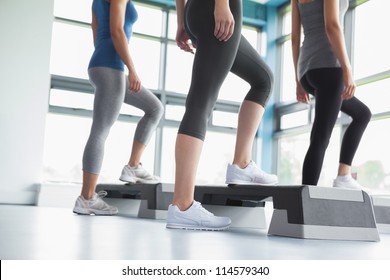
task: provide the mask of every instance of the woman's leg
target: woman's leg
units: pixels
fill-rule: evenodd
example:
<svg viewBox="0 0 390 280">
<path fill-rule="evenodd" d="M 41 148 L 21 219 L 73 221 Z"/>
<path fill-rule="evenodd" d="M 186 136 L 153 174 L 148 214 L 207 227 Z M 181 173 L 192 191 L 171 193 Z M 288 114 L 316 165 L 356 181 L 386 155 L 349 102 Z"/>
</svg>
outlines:
<svg viewBox="0 0 390 280">
<path fill-rule="evenodd" d="M 139 93 L 135 93 L 129 90 L 126 91 L 124 103 L 140 109 L 144 112 L 144 116 L 138 122 L 133 141 L 131 154 L 127 165 L 125 165 L 120 176 L 120 180 L 132 183 L 138 182 L 147 183 L 158 183 L 159 178 L 149 173 L 142 167 L 141 160 L 144 151 L 154 131 L 155 131 L 164 112 L 163 106 L 159 99 L 149 90 L 143 87 L 142 87 Z"/>
<path fill-rule="evenodd" d="M 95 88 L 95 92 L 93 114 L 93 120 L 89 137 L 83 155 L 83 182 L 81 195 L 76 202 L 74 212 L 82 214 L 90 214 L 105 215 L 116 214 L 117 209 L 106 204 L 100 199 L 96 200 L 95 190 L 103 159 L 105 142 L 111 128 L 118 116 L 123 101 L 125 89 L 125 75 L 120 71 L 109 68 L 101 67 L 89 69 L 90 79 Z M 95 201 L 89 203 L 88 200 Z"/>
<path fill-rule="evenodd" d="M 352 118 L 352 121 L 345 132 L 342 142 L 340 154 L 340 163 L 351 166 L 355 154 L 358 148 L 360 141 L 367 126 L 371 118 L 371 112 L 369 108 L 359 100 L 355 97 L 351 98 L 353 99 L 343 101 L 341 108 L 341 111 L 348 115 Z"/>
<path fill-rule="evenodd" d="M 265 107 L 271 92 L 273 83 L 273 76 L 271 71 L 255 49 L 250 44 L 245 37 L 241 36 L 240 44 L 231 72 L 235 74 L 249 83 L 250 89 L 246 96 L 239 113 L 237 136 L 236 145 L 233 163 L 237 164 L 242 168 L 248 165 L 252 156 L 252 148 L 255 135 L 257 131 L 264 112 Z"/>
<path fill-rule="evenodd" d="M 338 176 L 334 182 L 334 186 L 341 187 L 359 189 L 363 188 L 351 177 L 351 165 L 364 132 L 371 118 L 371 112 L 368 107 L 355 97 L 353 99 L 342 101 L 341 111 L 348 115 L 352 118 L 352 121 L 345 132 L 341 145 L 339 166 L 338 169 Z"/>
<path fill-rule="evenodd" d="M 145 146 L 147 145 L 152 135 L 155 131 L 163 115 L 164 111 L 163 105 L 157 97 L 149 90 L 143 87 L 142 87 L 139 93 L 135 93 L 127 90 L 125 96 L 124 102 L 129 105 L 133 106 L 143 111 L 144 115 L 138 123 L 134 136 L 134 141 L 144 145 Z M 139 164 L 140 158 L 134 155 L 134 158 L 130 160 L 133 163 Z"/>
<path fill-rule="evenodd" d="M 302 183 L 309 185 L 317 185 L 319 177 L 321 172 L 324 156 L 336 121 L 340 110 L 342 101 L 341 94 L 343 87 L 343 83 L 342 72 L 340 68 L 323 68 L 308 71 L 301 83 L 304 88 L 310 92 L 313 90 L 312 92 L 315 97 L 315 116 L 312 128 L 309 147 L 303 163 Z"/>
<path fill-rule="evenodd" d="M 174 203 L 178 205 L 181 210 L 184 210 L 191 206 L 193 199 L 193 190 L 195 183 L 196 173 L 206 131 L 208 118 L 217 99 L 220 88 L 232 66 L 236 55 L 241 35 L 241 5 L 240 1 L 232 1 L 231 10 L 235 18 L 236 26 L 232 37 L 227 42 L 221 42 L 216 39 L 213 33 L 214 27 L 214 1 L 189 1 L 187 4 L 187 21 L 192 34 L 196 37 L 196 43 L 197 47 L 194 59 L 191 84 L 186 103 L 186 111 L 180 126 L 178 135 L 176 141 L 176 167 Z"/>
<path fill-rule="evenodd" d="M 221 217 L 216 217 L 203 208 L 199 203 L 193 200 L 196 173 L 206 131 L 208 118 L 217 99 L 220 88 L 231 68 L 239 45 L 241 29 L 241 1 L 230 0 L 230 8 L 236 23 L 232 37 L 227 42 L 220 42 L 214 35 L 214 1 L 195 1 L 189 0 L 186 5 L 187 33 L 194 37 L 192 41 L 196 41 L 197 50 L 194 59 L 191 84 L 186 103 L 186 111 L 180 126 L 176 142 L 175 157 L 176 161 L 175 186 L 173 201 L 168 210 L 167 227 L 174 228 L 220 230 L 228 227 L 231 222 L 229 218 Z"/>
<path fill-rule="evenodd" d="M 226 183 L 231 184 L 237 183 L 238 184 L 260 184 L 273 185 L 277 183 L 277 177 L 274 175 L 267 174 L 256 166 L 252 160 L 252 149 L 254 140 L 268 100 L 272 90 L 273 80 L 272 72 L 256 51 L 242 35 L 241 37 L 240 44 L 231 72 L 242 78 L 250 84 L 250 89 L 245 98 L 242 104 L 239 112 L 236 142 L 233 164 L 228 166 L 227 177 Z"/>
<path fill-rule="evenodd" d="M 203 145 L 203 141 L 195 137 L 190 136 L 183 134 L 178 134 L 176 139 L 175 154 L 176 167 L 175 176 L 175 189 L 172 204 L 176 205 L 181 211 L 187 210 L 191 206 L 194 199 L 194 189 L 197 169 L 199 160 Z"/>
</svg>

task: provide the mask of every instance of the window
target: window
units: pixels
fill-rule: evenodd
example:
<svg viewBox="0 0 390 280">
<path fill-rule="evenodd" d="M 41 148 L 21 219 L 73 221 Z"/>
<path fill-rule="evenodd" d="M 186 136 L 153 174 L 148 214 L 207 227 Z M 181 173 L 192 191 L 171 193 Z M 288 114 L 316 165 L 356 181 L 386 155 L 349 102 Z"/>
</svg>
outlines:
<svg viewBox="0 0 390 280">
<path fill-rule="evenodd" d="M 354 77 L 358 79 L 385 71 L 390 70 L 390 58 L 388 51 L 390 48 L 390 42 L 386 30 L 386 26 L 390 26 L 390 18 L 387 13 L 390 9 L 390 1 L 384 0 L 376 0 L 374 1 L 368 1 L 356 7 L 355 29 L 354 58 Z"/>
<path fill-rule="evenodd" d="M 196 184 L 204 185 L 211 184 L 224 184 L 227 164 L 232 161 L 233 157 L 235 139 L 235 135 L 208 131 L 206 135 L 206 140 L 204 143 L 203 149 L 196 177 Z M 162 155 L 162 162 L 164 162 L 164 167 L 162 170 L 161 178 L 163 182 L 170 183 L 174 182 L 175 169 L 174 152 L 177 133 L 177 128 L 165 128 L 163 134 L 164 132 Z"/>
<path fill-rule="evenodd" d="M 358 150 L 354 160 L 353 172 L 356 172 L 358 180 L 361 184 L 368 188 L 372 189 L 381 193 L 385 192 L 390 193 L 390 159 L 388 155 L 390 139 L 390 134 L 385 132 L 390 126 L 390 118 L 374 120 L 370 122 L 362 139 Z"/>
<path fill-rule="evenodd" d="M 183 51 L 177 47 L 176 43 L 169 43 L 168 46 L 167 56 L 166 77 L 166 84 L 165 88 L 167 91 L 171 91 L 184 94 L 187 94 L 188 90 L 190 86 L 191 79 L 192 67 L 194 55 Z"/>
<path fill-rule="evenodd" d="M 161 46 L 160 42 L 153 40 L 141 38 L 134 36 L 131 40 L 129 47 L 136 69 L 138 75 L 141 81 L 143 86 L 150 89 L 158 89 L 159 87 L 160 56 L 160 52 Z"/>
<path fill-rule="evenodd" d="M 52 87 L 50 92 L 49 109 L 45 139 L 44 172 L 44 181 L 81 182 L 82 178 L 81 162 L 83 152 L 90 130 L 93 105 L 93 89 L 88 80 L 88 63 L 94 49 L 90 25 L 92 0 L 55 0 L 51 61 Z M 164 182 L 174 182 L 174 145 L 179 124 L 185 109 L 184 105 L 191 79 L 193 55 L 184 52 L 178 48 L 175 41 L 176 29 L 176 12 L 171 6 L 153 5 L 151 0 L 147 6 L 143 1 L 134 1 L 139 17 L 134 25 L 129 47 L 137 72 L 144 86 L 154 91 L 166 107 L 164 118 L 160 124 L 162 133 L 154 134 L 144 153 L 142 162 L 146 169 L 161 176 Z M 230 73 L 220 93 L 218 108 L 214 109 L 198 173 L 199 183 L 223 183 L 226 164 L 232 160 L 232 154 L 234 150 L 235 130 L 239 105 L 249 88 L 248 84 Z M 119 173 L 130 155 L 132 140 L 137 122 L 144 112 L 123 103 L 119 119 L 112 128 L 106 143 L 103 165 L 99 182 L 114 182 L 118 180 Z M 256 27 L 243 26 L 243 34 L 256 49 L 264 36 Z M 211 163 L 209 160 L 210 156 L 217 159 Z M 161 158 L 161 162 L 156 162 L 156 158 Z M 164 147 L 161 151 L 155 148 Z M 222 149 L 215 149 L 216 145 Z"/>
<path fill-rule="evenodd" d="M 360 1 L 356 7 L 351 5 L 348 13 L 356 16 L 346 17 L 345 32 L 346 37 L 354 39 L 351 51 L 355 78 L 358 86 L 355 95 L 371 109 L 373 116 L 364 135 L 353 162 L 352 171 L 356 173 L 359 183 L 373 190 L 390 192 L 390 185 L 389 170 L 390 166 L 385 152 L 388 141 L 387 134 L 383 133 L 389 125 L 390 117 L 390 109 L 386 103 L 390 81 L 390 57 L 387 50 L 390 46 L 386 36 L 381 30 L 390 20 L 386 13 L 389 9 L 390 2 L 382 0 L 374 1 Z M 279 126 L 276 131 L 276 140 L 278 144 L 278 175 L 282 184 L 300 184 L 302 164 L 309 144 L 309 133 L 315 112 L 313 108 L 304 111 L 295 101 L 295 88 L 291 50 L 291 43 L 289 37 L 291 16 L 288 7 L 284 7 L 280 11 L 279 17 L 281 26 L 278 42 L 281 54 L 280 61 L 280 75 L 283 82 L 280 91 L 281 101 L 276 110 Z M 331 140 L 326 153 L 320 179 L 317 185 L 332 186 L 332 179 L 336 176 L 342 132 L 349 126 L 341 121 L 334 129 Z M 347 118 L 342 114 L 338 115 L 339 120 Z"/>
<path fill-rule="evenodd" d="M 88 26 L 68 24 L 63 22 L 54 22 L 52 36 L 51 66 L 50 68 L 51 74 L 88 79 L 88 74 L 87 70 L 90 57 L 93 51 L 93 43 L 92 32 Z"/>
<path fill-rule="evenodd" d="M 304 160 L 310 141 L 310 131 L 292 136 L 285 136 L 279 139 L 279 149 L 278 170 L 279 182 L 280 184 L 295 185 L 300 185 L 302 182 L 302 168 Z M 335 127 L 332 134 L 328 148 L 326 152 L 321 173 L 319 178 L 318 185 L 327 187 L 331 186 L 336 175 L 339 161 L 340 139 L 340 127 Z"/>
</svg>

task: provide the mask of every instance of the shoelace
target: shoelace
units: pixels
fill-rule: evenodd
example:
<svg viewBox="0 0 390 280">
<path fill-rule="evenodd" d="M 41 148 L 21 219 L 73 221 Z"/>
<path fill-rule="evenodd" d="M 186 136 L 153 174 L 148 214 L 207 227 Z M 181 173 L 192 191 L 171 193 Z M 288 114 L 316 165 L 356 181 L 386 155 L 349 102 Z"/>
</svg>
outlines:
<svg viewBox="0 0 390 280">
<path fill-rule="evenodd" d="M 101 190 L 103 191 L 99 191 L 97 194 L 98 197 L 101 198 L 105 197 L 107 195 L 107 191 Z"/>
<path fill-rule="evenodd" d="M 194 202 L 194 207 L 199 209 L 203 212 L 208 215 L 214 216 L 214 214 L 210 212 L 202 206 L 200 202 L 194 201 L 193 204 Z"/>
<path fill-rule="evenodd" d="M 107 191 L 101 190 L 103 191 L 99 191 L 97 194 L 97 196 L 100 200 L 100 203 L 103 203 L 104 207 L 105 207 L 108 209 L 106 210 L 111 209 L 116 208 L 110 205 L 101 198 L 103 198 L 107 195 Z"/>
<path fill-rule="evenodd" d="M 256 163 L 252 161 L 252 163 L 253 163 L 256 170 L 258 170 L 260 175 L 263 176 L 267 176 L 268 175 L 265 171 L 258 167 Z"/>
</svg>

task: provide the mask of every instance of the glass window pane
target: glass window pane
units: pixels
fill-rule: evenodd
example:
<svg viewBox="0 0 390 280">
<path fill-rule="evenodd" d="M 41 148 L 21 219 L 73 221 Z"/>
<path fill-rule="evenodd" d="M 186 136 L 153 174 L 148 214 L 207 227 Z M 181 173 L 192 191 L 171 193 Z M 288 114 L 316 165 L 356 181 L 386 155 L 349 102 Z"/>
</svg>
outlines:
<svg viewBox="0 0 390 280">
<path fill-rule="evenodd" d="M 92 94 L 77 92 L 68 91 L 55 89 L 51 89 L 50 94 L 50 105 L 71 108 L 80 109 L 93 110 L 93 101 L 94 95 Z"/>
<path fill-rule="evenodd" d="M 292 21 L 291 16 L 291 12 L 287 12 L 287 13 L 283 15 L 282 23 L 283 21 L 282 28 L 282 35 L 287 35 L 291 33 L 291 25 Z"/>
<path fill-rule="evenodd" d="M 390 112 L 390 107 L 387 101 L 390 95 L 389 88 L 390 90 L 390 78 L 386 79 L 364 85 L 357 87 L 355 96 L 364 103 L 368 106 L 373 114 L 385 112 Z"/>
<path fill-rule="evenodd" d="M 162 145 L 163 149 L 161 151 L 162 162 L 161 169 L 161 181 L 165 183 L 174 183 L 175 179 L 175 149 L 176 137 L 178 132 L 178 128 L 164 127 L 163 130 L 163 138 Z"/>
<path fill-rule="evenodd" d="M 44 181 L 70 182 L 82 183 L 82 157 L 84 149 L 89 133 L 92 119 L 88 118 L 53 114 L 48 114 L 46 121 L 45 148 L 44 155 L 44 166 L 43 177 Z M 112 128 L 106 142 L 104 159 L 101 173 L 99 177 L 99 182 L 119 182 L 118 178 L 123 167 L 128 162 L 131 150 L 131 146 L 136 124 L 132 123 L 117 121 Z M 155 139 L 153 136 L 142 157 L 142 162 L 144 167 L 151 172 L 153 172 Z"/>
<path fill-rule="evenodd" d="M 302 168 L 304 159 L 309 145 L 310 133 L 305 133 L 294 136 L 284 137 L 279 140 L 278 172 L 278 177 L 281 184 L 302 184 Z M 329 145 L 326 152 L 320 177 L 318 182 L 318 186 L 331 187 L 336 174 L 339 160 L 340 138 L 340 127 L 335 127 L 332 134 Z"/>
<path fill-rule="evenodd" d="M 161 45 L 160 42 L 141 38 L 134 36 L 130 39 L 129 47 L 130 53 L 134 62 L 137 73 L 143 85 L 147 88 L 154 89 L 158 89 L 159 78 L 160 60 L 160 49 Z"/>
<path fill-rule="evenodd" d="M 229 73 L 222 85 L 219 95 L 218 99 L 223 100 L 231 101 L 242 102 L 245 96 L 249 90 L 250 89 L 250 85 L 245 81 L 234 74 L 233 73 Z"/>
<path fill-rule="evenodd" d="M 302 110 L 304 111 L 300 111 L 284 115 L 281 118 L 281 129 L 286 129 L 301 126 L 308 124 L 308 111 L 306 110 Z"/>
<path fill-rule="evenodd" d="M 54 0 L 54 16 L 89 23 L 91 22 L 92 14 L 91 9 L 93 0 Z"/>
<path fill-rule="evenodd" d="M 292 57 L 292 53 L 291 40 L 287 40 L 282 46 L 281 67 L 281 73 L 282 77 L 281 81 L 284 81 L 280 84 L 281 88 L 281 101 L 296 101 L 295 82 L 295 73 L 293 61 Z"/>
<path fill-rule="evenodd" d="M 168 29 L 168 38 L 174 40 L 175 40 L 176 36 L 177 24 L 177 15 L 176 11 L 172 10 L 170 10 L 169 13 L 169 18 L 168 22 L 169 26 Z"/>
<path fill-rule="evenodd" d="M 93 43 L 92 32 L 90 28 L 54 22 L 53 27 L 51 53 L 51 61 L 50 70 L 51 74 L 88 79 L 88 75 L 87 71 L 89 60 L 94 48 Z"/>
<path fill-rule="evenodd" d="M 385 132 L 390 126 L 390 118 L 379 120 L 371 121 L 368 126 L 364 134 L 353 162 L 353 172 L 357 172 L 357 179 L 359 183 L 366 187 L 376 191 L 390 193 L 390 158 L 388 155 L 390 139 L 390 134 Z"/>
<path fill-rule="evenodd" d="M 135 7 L 138 13 L 138 18 L 133 27 L 133 32 L 161 37 L 163 24 L 163 11 L 159 8 L 153 8 L 150 6 L 135 4 Z"/>
<path fill-rule="evenodd" d="M 170 120 L 172 120 L 181 121 L 183 117 L 185 111 L 185 107 L 184 106 L 176 105 L 169 105 L 168 103 L 165 107 L 165 119 Z"/>
<path fill-rule="evenodd" d="M 206 136 L 196 178 L 196 184 L 202 185 L 213 184 L 224 184 L 227 164 L 232 161 L 235 141 L 235 134 L 228 134 L 212 132 L 208 131 Z M 163 139 L 162 162 L 163 161 L 161 178 L 164 183 L 174 183 L 175 170 L 174 151 L 174 143 L 176 142 L 177 128 L 165 128 L 163 134 L 164 135 Z M 211 162 L 210 158 L 214 159 Z"/>
<path fill-rule="evenodd" d="M 385 26 L 390 26 L 390 18 L 387 13 L 390 9 L 390 1 L 386 0 L 376 0 L 374 1 L 368 1 L 356 8 L 355 27 L 354 60 L 354 76 L 357 79 L 384 71 L 389 70 L 390 68 L 390 58 L 388 51 L 390 48 L 390 42 Z"/>
<path fill-rule="evenodd" d="M 309 133 L 306 133 L 295 136 L 289 137 L 284 137 L 279 140 L 278 172 L 278 177 L 280 185 L 287 184 L 297 185 L 301 184 L 302 178 L 302 168 L 303 160 L 307 151 L 309 140 Z"/>
<path fill-rule="evenodd" d="M 212 120 L 212 124 L 215 126 L 221 126 L 226 127 L 237 128 L 238 119 L 238 115 L 237 113 L 233 113 L 220 111 L 213 111 Z"/>
<path fill-rule="evenodd" d="M 247 26 L 243 26 L 242 30 L 242 34 L 248 41 L 252 46 L 254 48 L 257 50 L 258 48 L 258 32 L 256 28 Z"/>
<path fill-rule="evenodd" d="M 165 88 L 167 91 L 171 91 L 184 94 L 187 94 L 190 86 L 192 67 L 194 55 L 183 51 L 175 44 L 168 44 L 167 56 L 166 75 L 166 83 Z"/>
</svg>

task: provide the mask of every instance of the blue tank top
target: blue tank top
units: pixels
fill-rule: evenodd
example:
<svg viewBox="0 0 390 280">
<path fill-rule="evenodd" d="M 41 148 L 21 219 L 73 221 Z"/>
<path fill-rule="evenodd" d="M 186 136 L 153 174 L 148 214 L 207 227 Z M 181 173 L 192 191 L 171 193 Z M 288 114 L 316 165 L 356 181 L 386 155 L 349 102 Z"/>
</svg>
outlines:
<svg viewBox="0 0 390 280">
<path fill-rule="evenodd" d="M 306 72 L 313 69 L 324 68 L 329 68 L 340 67 L 340 64 L 335 54 L 327 36 L 325 28 L 324 9 L 324 0 L 314 0 L 311 2 L 303 4 L 298 4 L 300 15 L 304 33 L 304 40 L 301 47 L 298 64 L 298 76 L 299 80 L 303 77 Z M 344 18 L 346 12 L 348 8 L 349 0 L 339 0 L 339 19 L 341 27 L 343 28 Z"/>
<path fill-rule="evenodd" d="M 93 0 L 92 9 L 97 18 L 97 30 L 95 42 L 95 49 L 90 60 L 88 68 L 97 67 L 107 67 L 117 69 L 124 72 L 124 63 L 123 61 L 117 52 L 114 46 L 110 31 L 110 4 L 105 0 Z M 133 23 L 137 20 L 138 16 L 132 0 L 130 0 L 126 7 L 124 27 L 123 27 L 128 41 L 131 38 Z"/>
</svg>

